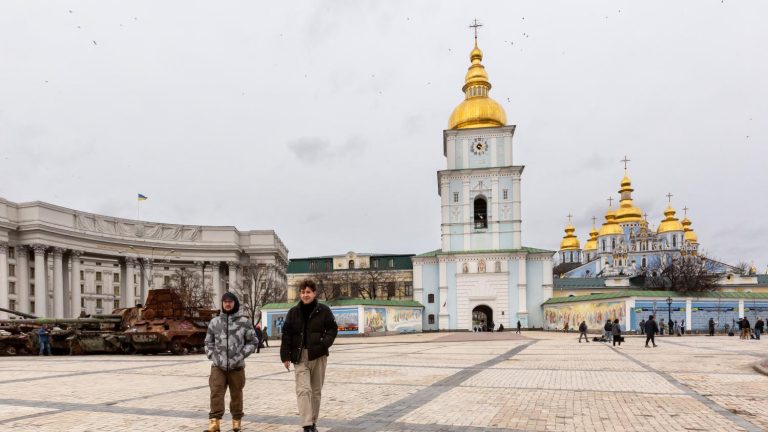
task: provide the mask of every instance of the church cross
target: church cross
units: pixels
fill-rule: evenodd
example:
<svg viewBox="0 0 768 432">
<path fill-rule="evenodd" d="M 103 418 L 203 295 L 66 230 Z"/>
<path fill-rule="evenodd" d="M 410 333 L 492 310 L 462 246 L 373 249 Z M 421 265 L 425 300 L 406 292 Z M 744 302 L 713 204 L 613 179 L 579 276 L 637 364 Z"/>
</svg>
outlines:
<svg viewBox="0 0 768 432">
<path fill-rule="evenodd" d="M 609 207 L 612 207 L 612 201 L 615 200 L 611 197 L 610 196 L 607 200 L 609 201 Z"/>
<path fill-rule="evenodd" d="M 647 213 L 647 212 L 643 214 L 644 219 L 647 221 L 648 214 Z"/>
<path fill-rule="evenodd" d="M 687 217 L 687 212 L 689 209 L 686 205 L 683 209 L 684 213 L 684 216 Z"/>
<path fill-rule="evenodd" d="M 627 168 L 627 163 L 631 161 L 625 154 L 624 159 L 623 159 L 619 161 L 624 163 L 624 168 L 626 172 Z"/>
<path fill-rule="evenodd" d="M 597 218 L 593 216 L 592 219 L 593 223 L 593 227 L 596 223 L 596 220 Z"/>
<path fill-rule="evenodd" d="M 569 221 L 569 225 L 572 221 L 572 219 L 573 215 L 569 213 L 567 216 Z"/>
<path fill-rule="evenodd" d="M 671 203 L 671 198 L 674 196 L 671 192 L 666 195 L 666 196 L 668 199 L 668 203 Z"/>
<path fill-rule="evenodd" d="M 476 41 L 477 39 L 477 34 L 478 28 L 483 26 L 483 25 L 479 23 L 477 19 L 474 19 L 472 24 L 468 27 L 473 28 L 474 32 L 474 37 Z"/>
</svg>

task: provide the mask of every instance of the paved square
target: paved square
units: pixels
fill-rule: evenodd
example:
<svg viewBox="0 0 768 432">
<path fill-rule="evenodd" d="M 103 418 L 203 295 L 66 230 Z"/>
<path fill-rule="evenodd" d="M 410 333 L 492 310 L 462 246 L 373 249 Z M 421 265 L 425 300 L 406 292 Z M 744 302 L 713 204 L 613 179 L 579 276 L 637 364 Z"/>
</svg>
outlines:
<svg viewBox="0 0 768 432">
<path fill-rule="evenodd" d="M 641 338 L 629 337 L 621 349 L 598 343 L 577 343 L 575 334 L 530 332 L 519 338 L 511 334 L 422 334 L 372 338 L 340 338 L 330 357 L 319 427 L 321 431 L 648 431 L 768 431 L 768 378 L 752 370 L 753 362 L 768 356 L 768 341 L 742 341 L 737 338 L 696 336 L 658 338 L 659 348 L 645 349 Z M 207 423 L 209 362 L 201 355 L 171 356 L 0 357 L 0 428 L 22 431 L 202 431 Z M 245 431 L 299 431 L 292 373 L 286 372 L 279 363 L 277 343 L 248 359 L 244 427 Z"/>
</svg>

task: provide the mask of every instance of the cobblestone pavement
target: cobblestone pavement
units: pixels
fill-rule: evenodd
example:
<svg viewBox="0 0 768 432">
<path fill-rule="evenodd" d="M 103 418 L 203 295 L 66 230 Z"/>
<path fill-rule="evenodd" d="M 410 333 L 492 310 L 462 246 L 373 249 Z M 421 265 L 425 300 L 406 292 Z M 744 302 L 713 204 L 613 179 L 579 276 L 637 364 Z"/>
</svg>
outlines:
<svg viewBox="0 0 768 432">
<path fill-rule="evenodd" d="M 768 430 L 768 378 L 752 369 L 753 362 L 768 356 L 768 341 L 742 341 L 735 337 L 658 337 L 659 348 L 643 348 L 644 339 L 631 337 L 618 349 L 599 343 L 577 343 L 575 334 L 527 332 L 522 337 L 512 334 L 431 334 L 339 339 L 330 356 L 319 426 L 319 431 L 463 431 L 757 431 Z M 23 431 L 201 431 L 207 423 L 209 362 L 201 355 L 171 356 L 0 357 L 0 428 Z M 299 431 L 292 372 L 286 372 L 279 362 L 277 342 L 271 347 L 248 359 L 244 431 Z"/>
</svg>

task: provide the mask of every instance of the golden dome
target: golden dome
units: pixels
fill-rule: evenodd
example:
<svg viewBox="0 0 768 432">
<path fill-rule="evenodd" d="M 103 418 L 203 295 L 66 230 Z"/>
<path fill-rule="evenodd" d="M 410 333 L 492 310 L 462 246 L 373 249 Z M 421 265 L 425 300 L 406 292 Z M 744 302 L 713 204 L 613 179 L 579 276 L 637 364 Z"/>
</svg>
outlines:
<svg viewBox="0 0 768 432">
<path fill-rule="evenodd" d="M 605 215 L 605 221 L 598 233 L 598 236 L 613 235 L 624 235 L 623 231 L 616 221 L 616 212 L 610 209 Z"/>
<path fill-rule="evenodd" d="M 698 239 L 696 234 L 691 227 L 692 222 L 686 217 L 682 220 L 682 224 L 684 229 L 684 240 L 689 243 L 696 244 L 698 243 Z"/>
<path fill-rule="evenodd" d="M 597 250 L 597 242 L 598 232 L 594 226 L 593 224 L 592 229 L 589 233 L 590 237 L 585 244 L 584 251 L 590 251 Z"/>
<path fill-rule="evenodd" d="M 575 228 L 569 223 L 565 230 L 566 234 L 561 242 L 560 250 L 576 250 L 580 249 L 580 243 L 578 239 L 574 234 Z"/>
<path fill-rule="evenodd" d="M 664 211 L 665 218 L 660 224 L 657 232 L 660 233 L 675 231 L 684 231 L 683 225 L 680 222 L 675 216 L 676 212 L 670 204 Z"/>
<path fill-rule="evenodd" d="M 638 222 L 642 221 L 642 211 L 638 208 L 634 206 L 631 194 L 634 190 L 631 186 L 631 181 L 625 171 L 625 175 L 621 182 L 621 189 L 618 191 L 621 196 L 620 205 L 616 212 L 616 220 L 618 223 L 629 222 Z"/>
<path fill-rule="evenodd" d="M 465 76 L 465 83 L 461 90 L 465 93 L 465 100 L 454 109 L 449 120 L 449 129 L 463 129 L 505 126 L 507 121 L 505 112 L 501 105 L 487 95 L 491 88 L 485 68 L 481 63 L 483 55 L 476 42 L 474 48 L 470 54 L 471 64 Z"/>
</svg>

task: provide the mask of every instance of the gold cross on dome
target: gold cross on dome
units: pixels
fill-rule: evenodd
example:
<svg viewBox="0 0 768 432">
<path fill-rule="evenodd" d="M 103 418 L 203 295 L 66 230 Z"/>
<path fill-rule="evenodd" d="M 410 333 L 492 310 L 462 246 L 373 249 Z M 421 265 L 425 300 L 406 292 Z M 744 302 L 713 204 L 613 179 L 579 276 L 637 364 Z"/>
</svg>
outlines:
<svg viewBox="0 0 768 432">
<path fill-rule="evenodd" d="M 627 169 L 627 164 L 632 160 L 628 159 L 627 155 L 626 155 L 623 157 L 625 158 L 619 161 L 624 163 L 624 168 L 626 172 Z"/>
<path fill-rule="evenodd" d="M 478 28 L 484 26 L 476 19 L 474 19 L 472 24 L 468 27 L 473 28 L 474 32 L 474 36 L 475 40 L 477 40 L 477 36 Z"/>
<path fill-rule="evenodd" d="M 666 195 L 666 196 L 668 199 L 668 203 L 671 203 L 671 198 L 673 197 L 673 193 L 672 195 L 671 192 Z"/>
<path fill-rule="evenodd" d="M 609 201 L 609 207 L 612 207 L 612 201 L 615 200 L 611 197 L 610 196 L 607 200 Z"/>
<path fill-rule="evenodd" d="M 593 223 L 593 227 L 596 223 L 596 220 L 597 218 L 593 216 L 592 219 Z"/>
<path fill-rule="evenodd" d="M 647 221 L 648 214 L 646 213 L 644 213 L 643 216 L 646 221 Z"/>
<path fill-rule="evenodd" d="M 569 221 L 569 225 L 572 221 L 572 219 L 573 215 L 569 213 L 567 216 Z"/>
<path fill-rule="evenodd" d="M 687 212 L 689 209 L 686 205 L 683 209 L 684 213 L 684 216 L 687 217 Z"/>
</svg>

